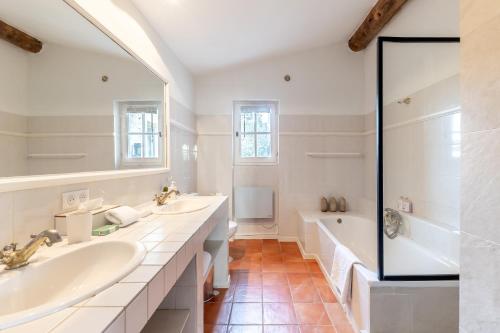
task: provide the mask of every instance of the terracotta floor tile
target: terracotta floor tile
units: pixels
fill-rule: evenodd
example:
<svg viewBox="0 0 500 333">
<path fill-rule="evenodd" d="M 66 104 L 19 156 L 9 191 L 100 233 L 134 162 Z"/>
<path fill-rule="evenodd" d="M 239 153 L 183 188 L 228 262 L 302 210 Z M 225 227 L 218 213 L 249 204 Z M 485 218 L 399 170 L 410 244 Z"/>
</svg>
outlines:
<svg viewBox="0 0 500 333">
<path fill-rule="evenodd" d="M 296 319 L 294 309 L 291 303 L 263 303 L 264 324 L 268 325 L 273 324 L 296 324 Z"/>
<path fill-rule="evenodd" d="M 354 332 L 347 318 L 345 313 L 342 308 L 342 306 L 338 303 L 325 303 L 324 306 L 327 313 L 333 325 L 336 329 L 338 333 L 354 333 Z"/>
<path fill-rule="evenodd" d="M 228 324 L 232 306 L 232 303 L 225 303 L 219 302 L 221 303 L 204 303 L 204 318 L 205 324 L 209 324 L 213 325 L 220 324 Z"/>
<path fill-rule="evenodd" d="M 243 325 L 262 325 L 263 321 L 262 314 L 262 303 L 234 303 L 231 313 L 230 320 L 230 324 Z"/>
<path fill-rule="evenodd" d="M 262 302 L 262 287 L 252 287 L 241 285 L 243 286 L 237 286 L 234 293 L 233 302 L 244 302 L 249 303 Z"/>
<path fill-rule="evenodd" d="M 276 246 L 265 246 L 262 248 L 262 252 L 265 258 L 266 253 L 267 254 L 279 254 L 281 253 L 281 249 L 279 245 L 274 245 Z"/>
<path fill-rule="evenodd" d="M 290 262 L 305 262 L 301 254 L 283 253 L 282 252 L 282 256 L 283 260 L 285 263 Z"/>
<path fill-rule="evenodd" d="M 246 239 L 248 240 L 244 240 L 245 247 L 262 247 L 263 243 L 264 243 L 262 239 Z"/>
<path fill-rule="evenodd" d="M 306 264 L 308 268 L 310 273 L 322 273 L 321 269 L 318 263 L 316 262 L 306 262 Z"/>
<path fill-rule="evenodd" d="M 240 286 L 241 285 L 257 287 L 261 287 L 262 285 L 262 276 L 260 272 L 239 272 L 236 276 L 236 285 Z"/>
<path fill-rule="evenodd" d="M 283 253 L 296 254 L 301 254 L 300 250 L 296 243 L 292 245 L 288 245 L 287 243 L 281 243 L 281 250 Z"/>
<path fill-rule="evenodd" d="M 310 273 L 306 264 L 302 262 L 287 262 L 286 264 L 285 262 L 286 270 L 289 273 Z"/>
<path fill-rule="evenodd" d="M 239 271 L 254 272 L 261 272 L 262 270 L 262 264 L 259 262 L 240 262 L 235 268 L 231 268 L 231 269 Z"/>
<path fill-rule="evenodd" d="M 228 333 L 262 333 L 264 328 L 260 325 L 232 325 L 228 327 Z"/>
<path fill-rule="evenodd" d="M 258 262 L 262 261 L 262 259 L 263 257 L 261 252 L 257 252 L 255 253 L 251 253 L 245 254 L 245 256 L 240 259 L 243 261 Z"/>
<path fill-rule="evenodd" d="M 294 303 L 320 303 L 322 302 L 321 298 L 316 289 L 313 285 L 300 284 L 302 285 L 290 285 L 292 299 Z"/>
<path fill-rule="evenodd" d="M 227 326 L 223 325 L 211 325 L 205 324 L 204 327 L 204 333 L 226 333 L 227 331 Z"/>
<path fill-rule="evenodd" d="M 299 303 L 295 303 L 294 305 L 297 318 L 298 322 L 302 325 L 331 325 L 330 321 L 324 307 L 321 303 L 317 304 Z"/>
<path fill-rule="evenodd" d="M 336 329 L 332 326 L 306 326 L 304 325 L 300 327 L 300 332 L 303 333 L 337 333 Z"/>
<path fill-rule="evenodd" d="M 264 286 L 263 289 L 263 302 L 291 302 L 292 299 L 291 296 L 290 290 L 287 284 L 286 286 Z"/>
<path fill-rule="evenodd" d="M 264 333 L 300 333 L 299 328 L 297 325 L 264 325 Z"/>
<path fill-rule="evenodd" d="M 328 286 L 328 283 L 322 273 L 313 273 L 312 275 L 311 273 L 312 283 L 316 286 Z"/>
<path fill-rule="evenodd" d="M 269 254 L 264 254 L 262 258 L 262 263 L 284 263 L 283 258 L 281 253 L 271 253 Z"/>
<path fill-rule="evenodd" d="M 231 282 L 229 289 L 219 289 L 221 293 L 205 305 L 205 324 L 204 329 L 206 333 L 250 332 L 273 333 L 354 333 L 349 322 L 323 275 L 317 262 L 313 259 L 304 259 L 296 243 L 290 242 L 279 242 L 275 240 L 236 240 L 229 243 L 229 251 L 234 260 L 230 265 Z"/>
<path fill-rule="evenodd" d="M 263 286 L 277 286 L 275 285 L 282 286 L 287 285 L 287 277 L 286 273 L 276 272 L 263 272 L 262 275 L 262 282 Z"/>
<path fill-rule="evenodd" d="M 285 264 L 281 263 L 263 263 L 262 266 L 262 271 L 265 272 L 286 272 L 286 268 Z"/>
<path fill-rule="evenodd" d="M 309 273 L 287 273 L 287 278 L 290 285 L 299 285 L 303 284 L 312 285 L 312 281 L 311 276 Z"/>
<path fill-rule="evenodd" d="M 295 242 L 280 242 L 281 247 L 283 248 L 299 250 L 298 244 Z"/>
<path fill-rule="evenodd" d="M 247 240 L 243 239 L 236 239 L 231 242 L 230 243 L 231 246 L 234 246 L 245 247 L 246 243 Z"/>
<path fill-rule="evenodd" d="M 338 301 L 337 300 L 334 294 L 330 288 L 329 286 L 317 286 L 316 288 L 324 304 L 325 303 L 335 303 Z"/>
</svg>

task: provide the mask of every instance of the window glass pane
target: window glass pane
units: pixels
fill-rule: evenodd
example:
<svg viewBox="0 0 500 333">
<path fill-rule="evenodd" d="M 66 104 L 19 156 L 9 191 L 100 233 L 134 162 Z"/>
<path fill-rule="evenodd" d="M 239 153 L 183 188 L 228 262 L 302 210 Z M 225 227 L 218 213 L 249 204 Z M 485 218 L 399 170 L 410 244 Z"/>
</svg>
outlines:
<svg viewBox="0 0 500 333">
<path fill-rule="evenodd" d="M 128 127 L 128 132 L 131 133 L 142 133 L 143 127 L 142 129 L 143 122 L 142 118 L 144 114 L 137 112 L 129 112 L 127 113 L 128 123 L 127 121 Z"/>
<path fill-rule="evenodd" d="M 256 131 L 259 132 L 271 132 L 271 121 L 270 112 L 259 112 L 257 113 L 256 114 Z"/>
<path fill-rule="evenodd" d="M 271 158 L 271 134 L 257 134 L 257 157 Z"/>
<path fill-rule="evenodd" d="M 142 156 L 143 143 L 142 142 L 142 135 L 128 135 L 128 158 L 141 158 Z"/>
<path fill-rule="evenodd" d="M 153 133 L 158 133 L 159 131 L 159 115 L 157 111 L 156 113 L 152 113 L 152 129 Z"/>
<path fill-rule="evenodd" d="M 242 133 L 240 142 L 241 140 L 240 156 L 243 158 L 248 158 L 255 157 L 255 137 L 256 136 L 247 134 L 247 135 L 243 134 Z"/>
<path fill-rule="evenodd" d="M 254 132 L 255 130 L 255 113 L 253 112 L 242 112 L 241 115 L 241 132 Z"/>
<path fill-rule="evenodd" d="M 152 119 L 153 115 L 152 113 L 144 113 L 145 121 L 145 133 L 153 133 L 153 123 Z"/>
<path fill-rule="evenodd" d="M 158 135 L 145 135 L 144 138 L 144 158 L 157 158 L 158 156 Z"/>
</svg>

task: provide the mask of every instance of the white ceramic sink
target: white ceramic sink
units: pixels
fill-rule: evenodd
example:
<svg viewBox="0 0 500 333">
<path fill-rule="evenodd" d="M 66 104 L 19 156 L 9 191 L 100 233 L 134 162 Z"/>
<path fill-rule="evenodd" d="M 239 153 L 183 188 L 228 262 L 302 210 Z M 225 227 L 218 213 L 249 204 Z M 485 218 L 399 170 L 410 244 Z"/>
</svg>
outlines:
<svg viewBox="0 0 500 333">
<path fill-rule="evenodd" d="M 209 203 L 205 200 L 201 198 L 182 198 L 170 202 L 165 205 L 161 206 L 156 206 L 152 209 L 154 214 L 168 215 L 183 214 L 198 211 L 203 209 L 209 206 Z"/>
<path fill-rule="evenodd" d="M 113 241 L 94 241 L 89 243 L 67 246 L 73 249 L 48 259 L 33 260 L 28 266 L 15 270 L 0 272 L 0 330 L 36 319 L 78 303 L 85 299 L 94 295 L 122 279 L 132 271 L 144 259 L 145 249 L 139 242 Z"/>
</svg>

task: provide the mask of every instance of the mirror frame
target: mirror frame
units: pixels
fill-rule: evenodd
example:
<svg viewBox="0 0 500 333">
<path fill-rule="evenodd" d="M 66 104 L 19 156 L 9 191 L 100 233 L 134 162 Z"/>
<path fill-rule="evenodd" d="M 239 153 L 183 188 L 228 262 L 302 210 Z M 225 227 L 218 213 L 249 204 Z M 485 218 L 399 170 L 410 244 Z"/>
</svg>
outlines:
<svg viewBox="0 0 500 333">
<path fill-rule="evenodd" d="M 383 97 L 384 89 L 383 82 L 384 58 L 383 47 L 385 42 L 392 43 L 460 43 L 460 37 L 394 37 L 382 36 L 377 38 L 377 93 L 376 116 L 376 155 L 377 177 L 377 255 L 378 277 L 380 281 L 417 281 L 448 280 L 459 280 L 459 274 L 409 275 L 384 275 L 384 245 L 383 214 L 384 207 L 383 200 L 383 118 L 384 102 Z"/>
<path fill-rule="evenodd" d="M 24 190 L 54 186 L 58 186 L 90 182 L 103 180 L 120 179 L 141 176 L 169 173 L 171 160 L 170 155 L 170 146 L 171 138 L 169 98 L 170 96 L 168 81 L 148 64 L 147 62 L 134 52 L 122 41 L 89 13 L 79 6 L 75 0 L 63 0 L 64 3 L 74 10 L 77 15 L 80 15 L 96 28 L 104 34 L 119 47 L 129 54 L 132 58 L 139 62 L 148 70 L 154 74 L 157 78 L 163 82 L 164 89 L 163 94 L 163 105 L 164 119 L 163 123 L 164 143 L 164 157 L 163 166 L 155 168 L 132 169 L 78 172 L 68 173 L 35 175 L 4 177 L 0 177 L 0 193 L 5 192 Z"/>
</svg>

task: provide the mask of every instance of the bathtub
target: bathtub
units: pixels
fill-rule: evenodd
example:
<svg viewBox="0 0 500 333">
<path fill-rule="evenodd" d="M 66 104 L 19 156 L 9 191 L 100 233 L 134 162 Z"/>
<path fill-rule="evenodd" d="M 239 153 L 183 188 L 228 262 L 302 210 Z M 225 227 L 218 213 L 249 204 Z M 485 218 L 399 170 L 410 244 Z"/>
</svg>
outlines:
<svg viewBox="0 0 500 333">
<path fill-rule="evenodd" d="M 427 333 L 437 332 L 442 333 L 458 333 L 458 281 L 379 281 L 377 271 L 377 230 L 376 222 L 361 215 L 349 213 L 326 213 L 302 211 L 298 213 L 301 221 L 299 229 L 299 244 L 304 256 L 316 258 L 326 276 L 330 276 L 336 244 L 341 244 L 349 248 L 363 264 L 356 264 L 353 270 L 352 297 L 343 307 L 356 332 L 384 333 L 414 333 L 418 332 Z M 458 254 L 454 246 L 458 245 L 459 237 L 458 233 L 409 216 L 404 216 L 405 227 L 402 235 L 393 240 L 385 239 L 384 243 L 386 254 L 385 259 L 386 275 L 458 274 Z M 330 277 L 329 282 L 334 292 L 338 295 L 337 289 Z"/>
</svg>

